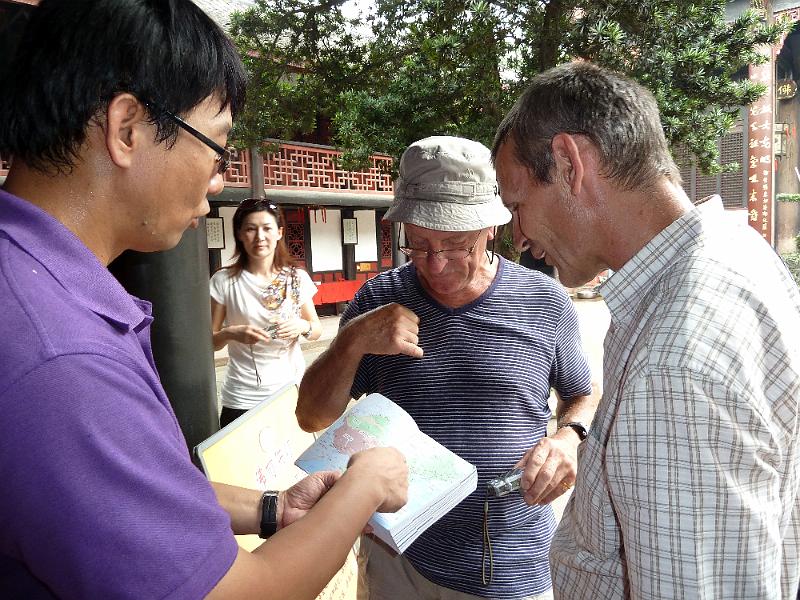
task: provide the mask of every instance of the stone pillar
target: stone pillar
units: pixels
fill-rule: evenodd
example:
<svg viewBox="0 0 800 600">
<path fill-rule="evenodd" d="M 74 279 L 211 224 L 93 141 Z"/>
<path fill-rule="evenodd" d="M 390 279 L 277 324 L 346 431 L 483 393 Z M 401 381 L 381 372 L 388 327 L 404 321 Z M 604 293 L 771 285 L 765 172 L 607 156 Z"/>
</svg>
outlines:
<svg viewBox="0 0 800 600">
<path fill-rule="evenodd" d="M 263 157 L 258 148 L 254 147 L 249 151 L 250 162 L 251 197 L 265 198 L 264 172 L 264 166 Z"/>
<path fill-rule="evenodd" d="M 188 229 L 179 244 L 171 250 L 151 253 L 125 252 L 108 267 L 130 294 L 152 302 L 154 320 L 151 331 L 153 355 L 163 386 L 170 401 L 190 450 L 219 429 L 213 349 L 211 331 L 208 251 L 204 224 L 196 230 Z"/>
</svg>

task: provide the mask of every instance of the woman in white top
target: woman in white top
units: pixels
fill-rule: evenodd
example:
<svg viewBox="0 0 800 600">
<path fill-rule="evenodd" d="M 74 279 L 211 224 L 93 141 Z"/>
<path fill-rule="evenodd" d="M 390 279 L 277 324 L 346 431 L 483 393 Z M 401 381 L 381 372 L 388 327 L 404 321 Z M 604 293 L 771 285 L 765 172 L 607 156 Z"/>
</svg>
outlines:
<svg viewBox="0 0 800 600">
<path fill-rule="evenodd" d="M 288 384 L 299 384 L 306 366 L 298 341 L 300 336 L 313 340 L 321 336 L 321 327 L 312 299 L 317 290 L 307 272 L 292 265 L 290 254 L 283 240 L 283 217 L 278 207 L 262 199 L 248 199 L 241 202 L 233 217 L 235 244 L 234 263 L 216 272 L 210 280 L 213 342 L 216 351 L 228 344 L 229 363 L 221 393 L 223 406 L 219 426 L 224 426 Z"/>
</svg>

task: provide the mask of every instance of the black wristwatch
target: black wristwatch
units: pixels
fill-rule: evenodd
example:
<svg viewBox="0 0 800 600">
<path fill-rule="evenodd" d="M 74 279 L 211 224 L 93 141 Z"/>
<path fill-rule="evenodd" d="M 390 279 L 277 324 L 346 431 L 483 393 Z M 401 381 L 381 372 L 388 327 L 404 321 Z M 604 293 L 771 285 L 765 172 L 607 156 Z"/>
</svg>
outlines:
<svg viewBox="0 0 800 600">
<path fill-rule="evenodd" d="M 304 332 L 301 334 L 304 338 L 308 339 L 310 336 L 313 330 L 313 324 L 310 320 L 308 323 L 309 323 L 308 330 Z"/>
<path fill-rule="evenodd" d="M 263 539 L 267 539 L 277 531 L 277 504 L 279 491 L 264 491 L 262 496 L 260 528 L 259 537 Z"/>
<path fill-rule="evenodd" d="M 559 430 L 563 428 L 568 427 L 572 428 L 578 435 L 581 442 L 585 440 L 588 436 L 588 428 L 582 423 L 577 421 L 573 421 L 562 424 L 558 427 Z"/>
</svg>

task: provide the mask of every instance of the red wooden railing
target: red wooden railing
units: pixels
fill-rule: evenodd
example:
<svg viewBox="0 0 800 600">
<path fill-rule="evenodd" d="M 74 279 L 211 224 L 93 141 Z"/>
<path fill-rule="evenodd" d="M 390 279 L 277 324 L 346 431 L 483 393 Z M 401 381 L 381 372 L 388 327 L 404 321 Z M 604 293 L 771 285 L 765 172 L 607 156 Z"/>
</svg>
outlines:
<svg viewBox="0 0 800 600">
<path fill-rule="evenodd" d="M 393 191 L 393 183 L 389 171 L 392 165 L 391 157 L 380 155 L 373 155 L 370 160 L 371 164 L 369 169 L 362 171 L 348 171 L 338 167 L 337 162 L 342 153 L 330 147 L 297 143 L 281 143 L 276 152 L 265 155 L 263 162 L 263 172 L 265 189 L 299 189 L 320 191 L 391 195 Z M 249 188 L 251 184 L 250 161 L 249 151 L 243 150 L 232 153 L 230 165 L 224 176 L 225 185 L 229 187 Z M 9 168 L 9 160 L 0 155 L 0 176 L 5 176 Z"/>
<path fill-rule="evenodd" d="M 330 147 L 294 142 L 296 143 L 281 143 L 276 152 L 265 155 L 263 164 L 265 189 L 286 188 L 334 192 L 392 195 L 393 185 L 390 173 L 393 158 L 383 155 L 373 155 L 370 159 L 370 167 L 363 171 L 349 171 L 341 168 L 337 163 L 343 153 Z"/>
<path fill-rule="evenodd" d="M 225 187 L 241 187 L 250 188 L 250 160 L 249 151 L 244 150 L 242 151 L 233 151 L 231 157 L 231 161 L 227 170 L 223 175 Z"/>
</svg>

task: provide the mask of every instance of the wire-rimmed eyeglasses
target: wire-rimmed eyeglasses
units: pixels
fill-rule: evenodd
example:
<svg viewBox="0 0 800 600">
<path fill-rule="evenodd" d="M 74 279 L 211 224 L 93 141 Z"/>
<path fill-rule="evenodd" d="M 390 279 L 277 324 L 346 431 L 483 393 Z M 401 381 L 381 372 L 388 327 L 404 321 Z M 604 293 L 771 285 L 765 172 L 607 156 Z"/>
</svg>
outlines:
<svg viewBox="0 0 800 600">
<path fill-rule="evenodd" d="M 217 162 L 217 172 L 223 175 L 230 165 L 231 159 L 231 154 L 230 150 L 224 148 L 171 112 L 149 101 L 144 101 L 145 105 L 157 114 L 166 116 L 188 133 L 205 144 L 216 153 L 215 161 Z"/>
<path fill-rule="evenodd" d="M 398 251 L 414 260 L 424 259 L 429 257 L 442 258 L 449 261 L 466 259 L 472 254 L 477 245 L 483 230 L 478 233 L 472 245 L 468 248 L 459 248 L 435 250 L 426 250 L 405 246 L 400 246 L 399 241 L 402 236 L 400 231 L 398 234 Z"/>
</svg>

